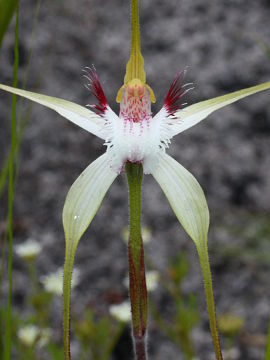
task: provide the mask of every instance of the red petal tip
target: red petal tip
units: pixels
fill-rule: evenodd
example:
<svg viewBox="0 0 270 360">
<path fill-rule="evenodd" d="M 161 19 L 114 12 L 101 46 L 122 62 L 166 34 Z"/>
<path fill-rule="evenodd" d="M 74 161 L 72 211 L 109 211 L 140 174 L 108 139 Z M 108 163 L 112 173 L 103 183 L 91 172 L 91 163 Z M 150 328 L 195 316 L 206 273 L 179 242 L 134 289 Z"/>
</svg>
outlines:
<svg viewBox="0 0 270 360">
<path fill-rule="evenodd" d="M 164 106 L 168 114 L 173 116 L 175 112 L 181 108 L 182 104 L 179 99 L 192 88 L 185 88 L 185 85 L 183 85 L 183 81 L 185 74 L 186 71 L 180 71 L 175 77 L 170 87 L 167 95 L 164 101 Z"/>
<path fill-rule="evenodd" d="M 95 104 L 90 107 L 92 107 L 100 114 L 104 114 L 107 109 L 108 103 L 97 74 L 96 70 L 94 66 L 90 67 L 87 67 L 84 71 L 88 74 L 84 76 L 89 80 L 89 83 L 87 84 L 91 94 L 97 98 L 99 104 Z"/>
</svg>

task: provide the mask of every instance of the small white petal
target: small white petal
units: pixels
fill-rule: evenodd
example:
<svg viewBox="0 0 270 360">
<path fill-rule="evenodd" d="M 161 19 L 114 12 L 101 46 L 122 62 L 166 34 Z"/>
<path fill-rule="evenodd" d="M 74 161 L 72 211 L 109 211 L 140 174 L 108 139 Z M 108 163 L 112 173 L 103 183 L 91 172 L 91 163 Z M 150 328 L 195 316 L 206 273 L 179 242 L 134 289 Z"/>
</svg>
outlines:
<svg viewBox="0 0 270 360">
<path fill-rule="evenodd" d="M 146 281 L 147 290 L 148 292 L 152 292 L 157 289 L 160 277 L 159 274 L 159 272 L 155 270 L 149 270 L 151 271 L 146 271 L 145 275 Z M 127 275 L 124 279 L 123 283 L 128 289 L 129 287 L 129 276 Z"/>
<path fill-rule="evenodd" d="M 152 233 L 150 228 L 146 226 L 143 226 L 141 230 L 141 234 L 142 238 L 144 244 L 148 244 L 152 239 Z M 122 231 L 122 238 L 126 244 L 128 244 L 129 236 L 129 229 L 128 227 L 124 227 Z"/>
<path fill-rule="evenodd" d="M 49 293 L 59 296 L 62 296 L 63 292 L 63 268 L 58 268 L 55 272 L 49 273 L 51 274 L 41 276 L 40 280 L 43 285 L 45 290 Z M 72 279 L 71 288 L 73 288 L 78 285 L 80 273 L 78 269 L 74 268 L 72 272 Z"/>
<path fill-rule="evenodd" d="M 47 345 L 51 339 L 53 334 L 52 330 L 49 328 L 44 328 L 40 330 L 39 340 L 38 340 L 37 345 L 40 349 L 41 348 Z"/>
<path fill-rule="evenodd" d="M 192 238 L 196 245 L 200 247 L 206 244 L 209 224 L 209 213 L 204 193 L 194 176 L 175 160 L 168 155 L 162 153 L 157 169 L 152 174 L 163 190 L 176 216 L 189 236 Z"/>
<path fill-rule="evenodd" d="M 37 326 L 33 325 L 26 325 L 18 330 L 18 337 L 21 343 L 26 346 L 30 346 L 29 347 L 34 345 L 38 338 L 40 329 Z"/>
<path fill-rule="evenodd" d="M 15 88 L 0 84 L 0 89 L 23 97 L 45 106 L 55 111 L 64 117 L 72 122 L 77 125 L 100 138 L 104 139 L 101 132 L 104 123 L 104 119 L 100 116 L 86 108 L 75 103 L 65 100 L 58 98 L 27 91 Z"/>
<path fill-rule="evenodd" d="M 248 96 L 256 93 L 270 88 L 270 81 L 262 84 L 241 90 L 221 96 L 204 101 L 198 103 L 187 107 L 185 109 L 177 111 L 174 115 L 179 121 L 173 125 L 173 136 L 174 136 L 195 125 L 206 118 L 212 113 L 217 110 L 239 100 Z"/>
<path fill-rule="evenodd" d="M 118 321 L 128 323 L 131 321 L 131 310 L 130 303 L 127 301 L 124 302 L 116 305 L 111 305 L 109 309 L 111 315 L 117 319 Z"/>
<path fill-rule="evenodd" d="M 157 289 L 159 281 L 160 276 L 159 275 L 158 271 L 154 270 L 153 270 L 146 272 L 146 281 L 147 289 L 150 293 L 151 292 Z"/>
<path fill-rule="evenodd" d="M 52 336 L 52 330 L 48 328 L 45 328 L 41 329 L 34 325 L 26 325 L 18 330 L 18 337 L 20 341 L 24 346 L 31 347 L 36 344 L 39 348 L 43 347 L 48 344 L 48 343 Z"/>
<path fill-rule="evenodd" d="M 38 256 L 42 249 L 41 245 L 36 241 L 30 238 L 28 240 L 23 243 L 14 246 L 15 253 L 17 254 L 17 255 L 25 260 L 29 260 L 34 259 Z"/>
</svg>

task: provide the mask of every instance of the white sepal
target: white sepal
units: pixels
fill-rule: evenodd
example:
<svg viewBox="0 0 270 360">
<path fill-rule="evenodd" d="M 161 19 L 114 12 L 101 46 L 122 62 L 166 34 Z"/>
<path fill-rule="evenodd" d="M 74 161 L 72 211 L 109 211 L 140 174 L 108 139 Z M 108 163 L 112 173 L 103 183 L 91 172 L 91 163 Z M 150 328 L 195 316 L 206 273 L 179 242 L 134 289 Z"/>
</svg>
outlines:
<svg viewBox="0 0 270 360">
<path fill-rule="evenodd" d="M 107 191 L 115 179 L 117 174 L 111 170 L 108 155 L 105 153 L 87 167 L 72 185 L 67 195 L 63 210 L 63 222 L 67 246 L 76 246 L 79 240 L 89 225 L 96 213 Z"/>
<path fill-rule="evenodd" d="M 107 191 L 117 175 L 111 169 L 107 153 L 105 153 L 87 167 L 72 185 L 68 193 L 63 210 L 63 221 L 66 243 L 66 251 L 63 278 L 63 328 L 64 350 L 66 358 L 69 358 L 70 350 L 70 300 L 71 290 L 72 272 L 77 245 L 81 237 L 91 222 L 97 211 Z"/>
<path fill-rule="evenodd" d="M 164 192 L 177 218 L 185 230 L 199 248 L 203 247 L 206 243 L 209 224 L 209 212 L 204 193 L 194 176 L 175 160 L 165 153 L 161 153 L 159 164 L 155 171 L 152 174 Z"/>
<path fill-rule="evenodd" d="M 221 96 L 204 101 L 194 104 L 176 112 L 173 116 L 178 120 L 173 127 L 173 136 L 174 136 L 195 125 L 206 118 L 208 116 L 215 111 L 230 104 L 248 96 L 267 89 L 270 88 L 270 81 L 262 84 L 241 90 Z"/>
<path fill-rule="evenodd" d="M 102 131 L 104 124 L 104 119 L 92 111 L 84 107 L 72 102 L 58 98 L 49 96 L 15 88 L 0 84 L 0 89 L 23 97 L 45 106 L 55 111 L 70 121 L 91 133 L 102 139 L 104 139 Z"/>
</svg>

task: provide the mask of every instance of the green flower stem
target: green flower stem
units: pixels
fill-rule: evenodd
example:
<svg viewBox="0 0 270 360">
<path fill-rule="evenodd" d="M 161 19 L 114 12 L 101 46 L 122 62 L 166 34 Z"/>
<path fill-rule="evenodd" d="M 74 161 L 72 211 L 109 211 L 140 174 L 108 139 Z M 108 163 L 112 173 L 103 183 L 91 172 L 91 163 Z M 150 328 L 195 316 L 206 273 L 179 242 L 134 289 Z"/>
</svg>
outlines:
<svg viewBox="0 0 270 360">
<path fill-rule="evenodd" d="M 217 360 L 223 360 L 221 350 L 219 337 L 217 323 L 216 315 L 214 298 L 212 284 L 212 279 L 210 267 L 208 254 L 207 245 L 201 247 L 197 247 L 198 252 L 200 260 L 204 284 L 206 300 L 209 319 L 210 327 L 212 338 Z"/>
<path fill-rule="evenodd" d="M 145 276 L 144 255 L 143 245 L 141 233 L 141 226 L 140 222 L 141 218 L 141 186 L 143 174 L 142 165 L 138 164 L 126 163 L 126 171 L 128 180 L 129 192 L 130 231 L 128 247 L 129 263 L 129 281 L 130 297 L 132 316 L 133 338 L 134 346 L 137 360 L 143 360 L 147 359 L 146 342 L 147 314 L 147 293 Z"/>
<path fill-rule="evenodd" d="M 63 336 L 64 348 L 65 360 L 71 360 L 70 347 L 70 305 L 71 287 L 72 271 L 74 260 L 74 255 L 70 257 L 70 254 L 75 254 L 75 250 L 74 252 L 71 248 L 71 251 L 67 246 L 66 251 L 63 279 Z"/>
<path fill-rule="evenodd" d="M 14 161 L 16 146 L 16 96 L 13 94 L 12 101 L 11 133 L 11 148 L 9 166 L 9 177 L 8 200 L 8 230 L 9 246 L 8 253 L 9 251 L 8 260 L 8 279 L 9 283 L 8 298 L 7 310 L 6 315 L 5 344 L 3 360 L 11 360 L 11 354 L 12 340 L 11 336 L 12 326 L 12 281 L 13 259 L 13 211 L 14 189 Z M 18 38 L 19 26 L 19 5 L 17 1 L 15 8 L 16 14 L 15 38 L 14 43 L 14 56 L 13 79 L 13 86 L 16 87 L 17 85 L 18 72 L 19 58 L 19 42 Z"/>
</svg>

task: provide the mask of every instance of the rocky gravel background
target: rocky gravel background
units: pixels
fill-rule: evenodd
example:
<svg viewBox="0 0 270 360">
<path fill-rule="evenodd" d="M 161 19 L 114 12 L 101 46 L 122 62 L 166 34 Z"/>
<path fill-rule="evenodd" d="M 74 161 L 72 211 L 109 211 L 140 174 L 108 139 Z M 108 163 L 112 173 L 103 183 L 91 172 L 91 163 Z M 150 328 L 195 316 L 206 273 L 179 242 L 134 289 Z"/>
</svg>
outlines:
<svg viewBox="0 0 270 360">
<path fill-rule="evenodd" d="M 245 318 L 244 330 L 237 340 L 230 359 L 260 360 L 264 358 L 264 345 L 270 311 L 270 224 L 270 116 L 269 91 L 247 99 L 216 113 L 203 122 L 175 138 L 168 152 L 196 176 L 206 193 L 211 215 L 209 246 L 218 314 L 229 311 Z M 154 90 L 157 98 L 153 111 L 158 111 L 175 73 L 188 66 L 186 81 L 195 83 L 195 88 L 185 99 L 189 104 L 269 80 L 270 76 L 270 60 L 263 48 L 262 43 L 270 45 L 270 0 L 185 0 L 179 1 L 141 0 L 141 23 L 142 49 L 145 59 L 148 82 Z M 95 101 L 84 87 L 82 68 L 95 64 L 111 107 L 118 112 L 115 96 L 122 83 L 129 52 L 129 2 L 122 0 L 72 0 L 42 1 L 33 43 L 31 35 L 36 2 L 32 0 L 23 0 L 20 5 L 20 55 L 19 82 L 21 87 L 26 73 L 29 53 L 32 47 L 32 59 L 28 74 L 27 89 L 70 100 L 85 105 Z M 100 140 L 73 125 L 51 111 L 39 106 L 23 102 L 23 108 L 31 107 L 31 114 L 21 147 L 19 175 L 15 203 L 15 243 L 19 243 L 30 237 L 37 239 L 44 248 L 38 262 L 38 271 L 40 275 L 53 271 L 64 262 L 64 239 L 61 221 L 61 212 L 66 194 L 71 184 L 85 167 L 106 149 Z M 123 279 L 127 271 L 127 249 L 121 238 L 122 229 L 128 224 L 127 191 L 125 176 L 121 175 L 112 186 L 91 226 L 79 244 L 76 263 L 81 272 L 80 285 L 73 291 L 73 307 L 79 314 L 89 302 L 106 311 L 110 303 L 110 293 L 126 296 Z M 175 252 L 182 251 L 188 258 L 190 270 L 183 287 L 184 294 L 197 294 L 201 319 L 193 334 L 194 346 L 200 360 L 214 359 L 208 327 L 199 264 L 193 243 L 183 232 L 161 191 L 151 176 L 144 179 L 143 198 L 143 223 L 151 228 L 153 239 L 145 250 L 159 271 L 165 271 Z M 170 342 L 152 322 L 149 333 L 150 359 L 157 360 L 183 358 L 178 347 Z M 2 164 L 9 148 L 9 129 L 12 97 L 4 93 L 0 93 L 0 160 Z M 12 83 L 13 22 L 0 50 L 0 82 L 7 84 Z M 14 257 L 14 302 L 19 309 L 24 309 L 26 296 L 26 271 L 20 260 Z M 61 303 L 59 299 L 52 322 L 61 332 Z M 165 315 L 170 303 L 161 303 L 162 291 L 158 290 L 153 296 Z M 0 209 L 2 231 L 6 212 L 6 198 L 3 198 Z M 117 360 L 132 358 L 127 351 L 115 356 Z"/>
</svg>

